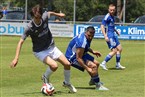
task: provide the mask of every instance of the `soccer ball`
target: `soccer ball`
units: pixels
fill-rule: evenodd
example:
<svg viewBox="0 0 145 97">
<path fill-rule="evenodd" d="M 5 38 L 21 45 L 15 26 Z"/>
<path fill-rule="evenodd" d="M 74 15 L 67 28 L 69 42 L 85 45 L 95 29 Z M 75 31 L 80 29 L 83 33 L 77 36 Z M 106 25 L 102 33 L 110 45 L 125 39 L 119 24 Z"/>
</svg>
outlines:
<svg viewBox="0 0 145 97">
<path fill-rule="evenodd" d="M 41 92 L 46 95 L 51 96 L 53 95 L 55 89 L 52 85 L 51 83 L 44 83 L 41 89 Z"/>
</svg>

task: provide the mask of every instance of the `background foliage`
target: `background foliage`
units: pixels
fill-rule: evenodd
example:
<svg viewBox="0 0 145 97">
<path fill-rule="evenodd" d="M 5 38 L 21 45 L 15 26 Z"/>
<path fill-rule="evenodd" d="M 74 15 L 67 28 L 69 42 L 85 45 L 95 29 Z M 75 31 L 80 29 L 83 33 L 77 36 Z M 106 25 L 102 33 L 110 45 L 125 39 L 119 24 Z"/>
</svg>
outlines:
<svg viewBox="0 0 145 97">
<path fill-rule="evenodd" d="M 106 14 L 108 10 L 108 4 L 112 3 L 112 2 L 117 6 L 119 14 L 121 14 L 121 11 L 123 7 L 123 0 L 80 0 L 76 0 L 76 21 L 87 21 L 92 17 L 96 15 L 99 15 Z M 60 12 L 60 11 L 66 14 L 67 15 L 66 18 L 67 21 L 71 21 L 73 20 L 74 0 L 38 0 L 32 1 L 34 0 L 28 0 L 28 13 L 29 11 L 33 5 L 38 4 L 38 3 L 43 5 L 43 7 L 48 8 L 46 9 L 55 11 Z M 131 22 L 137 18 L 137 17 L 145 14 L 145 0 L 126 0 L 126 22 Z M 13 2 L 12 4 L 13 6 L 22 7 L 24 8 L 25 6 L 25 0 L 1 0 L 0 2 L 1 4 L 5 2 Z M 118 1 L 119 1 L 120 4 L 117 4 Z M 120 7 L 120 8 L 118 7 L 119 5 Z M 118 15 L 117 12 L 116 15 Z"/>
</svg>

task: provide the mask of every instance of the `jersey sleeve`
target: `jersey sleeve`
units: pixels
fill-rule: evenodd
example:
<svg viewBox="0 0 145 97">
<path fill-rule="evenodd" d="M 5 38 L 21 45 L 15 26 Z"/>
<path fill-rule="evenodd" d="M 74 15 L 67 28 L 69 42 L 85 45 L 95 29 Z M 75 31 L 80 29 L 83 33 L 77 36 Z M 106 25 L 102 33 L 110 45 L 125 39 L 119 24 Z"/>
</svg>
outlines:
<svg viewBox="0 0 145 97">
<path fill-rule="evenodd" d="M 44 12 L 42 17 L 44 21 L 49 19 L 50 18 L 50 14 L 46 11 Z"/>
<path fill-rule="evenodd" d="M 108 15 L 107 13 L 102 21 L 102 25 L 106 26 L 109 21 L 110 16 L 109 12 Z"/>
<path fill-rule="evenodd" d="M 29 33 L 30 31 L 28 26 L 26 26 L 23 34 L 21 37 L 24 41 L 29 35 Z"/>
<path fill-rule="evenodd" d="M 106 26 L 107 22 L 107 18 L 104 18 L 102 21 L 102 25 Z"/>
<path fill-rule="evenodd" d="M 84 38 L 78 38 L 76 42 L 76 48 L 85 48 L 87 44 L 86 39 Z"/>
</svg>

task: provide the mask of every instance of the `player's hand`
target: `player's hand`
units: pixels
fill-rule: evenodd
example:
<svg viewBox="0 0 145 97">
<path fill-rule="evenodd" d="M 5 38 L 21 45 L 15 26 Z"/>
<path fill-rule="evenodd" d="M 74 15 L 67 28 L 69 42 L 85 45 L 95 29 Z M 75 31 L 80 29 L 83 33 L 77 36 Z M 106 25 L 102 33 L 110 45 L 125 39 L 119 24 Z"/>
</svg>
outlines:
<svg viewBox="0 0 145 97">
<path fill-rule="evenodd" d="M 120 32 L 115 29 L 115 33 L 116 32 L 118 36 L 120 36 Z"/>
<path fill-rule="evenodd" d="M 95 51 L 92 53 L 98 57 L 96 58 L 101 57 L 101 53 L 97 51 Z"/>
<path fill-rule="evenodd" d="M 120 36 L 120 32 L 117 31 L 117 35 Z"/>
<path fill-rule="evenodd" d="M 12 68 L 16 67 L 16 66 L 18 62 L 18 61 L 19 60 L 15 59 L 11 62 L 10 67 Z"/>
<path fill-rule="evenodd" d="M 63 13 L 59 13 L 60 18 L 61 17 L 65 17 L 65 14 Z"/>
<path fill-rule="evenodd" d="M 109 42 L 109 39 L 106 35 L 105 40 L 107 42 Z"/>
</svg>

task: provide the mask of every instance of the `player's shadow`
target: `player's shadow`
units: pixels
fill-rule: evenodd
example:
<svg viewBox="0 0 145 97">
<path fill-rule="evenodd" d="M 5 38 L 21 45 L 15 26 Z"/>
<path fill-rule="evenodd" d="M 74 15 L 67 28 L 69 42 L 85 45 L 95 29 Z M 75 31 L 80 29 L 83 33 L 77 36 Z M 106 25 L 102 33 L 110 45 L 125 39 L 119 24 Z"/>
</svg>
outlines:
<svg viewBox="0 0 145 97">
<path fill-rule="evenodd" d="M 46 96 L 47 95 L 40 93 L 42 92 L 28 92 L 30 93 L 26 92 L 28 93 L 21 93 L 21 95 L 26 96 L 30 96 L 31 97 L 33 95 L 42 95 Z M 55 91 L 52 96 L 58 95 L 67 94 L 65 93 L 74 94 L 68 91 Z"/>
<path fill-rule="evenodd" d="M 75 94 L 67 90 L 65 91 L 55 91 L 53 95 L 60 95 L 68 93 L 69 94 Z"/>
<path fill-rule="evenodd" d="M 66 91 L 56 91 L 55 90 L 54 95 L 60 95 L 68 93 L 71 94 L 75 94 L 71 92 L 70 93 L 67 89 Z M 87 90 L 85 89 L 90 89 L 94 90 L 96 88 L 94 87 L 74 87 L 77 89 L 84 89 Z"/>
<path fill-rule="evenodd" d="M 94 90 L 96 88 L 94 87 L 75 87 L 78 89 L 90 89 Z"/>
<path fill-rule="evenodd" d="M 27 93 L 21 93 L 22 95 L 27 96 L 33 95 L 36 94 L 41 94 L 41 92 L 31 92 Z"/>
<path fill-rule="evenodd" d="M 112 70 L 116 71 L 125 70 L 123 69 L 117 69 L 114 67 L 112 68 L 108 68 L 108 70 Z"/>
<path fill-rule="evenodd" d="M 21 93 L 21 95 L 25 96 L 38 95 L 42 95 L 42 93 L 40 92 L 29 92 L 25 93 Z M 66 91 L 55 91 L 53 95 L 52 96 L 66 94 L 66 93 L 73 94 L 75 93 L 69 92 L 67 89 Z M 94 89 L 96 88 L 94 87 L 76 87 L 76 89 L 86 89 L 84 90 L 89 89 L 95 90 Z"/>
</svg>

